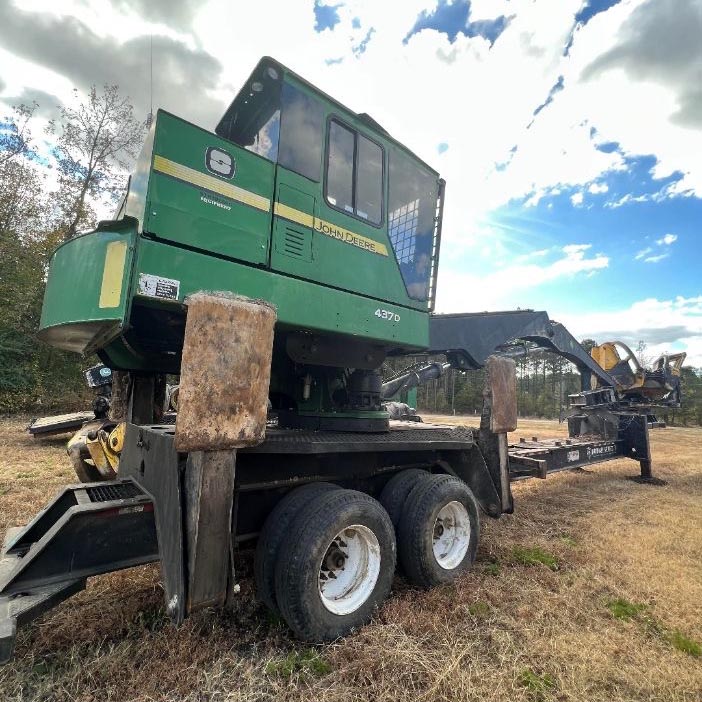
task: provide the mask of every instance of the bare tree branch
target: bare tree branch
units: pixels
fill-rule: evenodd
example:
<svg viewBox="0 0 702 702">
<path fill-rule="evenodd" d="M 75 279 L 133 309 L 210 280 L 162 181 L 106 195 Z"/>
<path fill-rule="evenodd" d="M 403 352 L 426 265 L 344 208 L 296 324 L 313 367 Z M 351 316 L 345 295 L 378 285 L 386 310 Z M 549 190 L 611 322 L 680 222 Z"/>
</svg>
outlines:
<svg viewBox="0 0 702 702">
<path fill-rule="evenodd" d="M 123 172 L 137 155 L 145 134 L 145 124 L 134 117 L 132 105 L 127 98 L 120 96 L 118 86 L 106 86 L 99 93 L 94 85 L 90 91 L 87 101 L 75 107 L 62 108 L 59 121 L 61 130 L 56 149 L 60 186 L 59 201 L 66 241 L 74 236 L 80 227 L 91 224 L 93 216 L 89 199 L 111 198 L 118 190 L 125 177 Z"/>
</svg>

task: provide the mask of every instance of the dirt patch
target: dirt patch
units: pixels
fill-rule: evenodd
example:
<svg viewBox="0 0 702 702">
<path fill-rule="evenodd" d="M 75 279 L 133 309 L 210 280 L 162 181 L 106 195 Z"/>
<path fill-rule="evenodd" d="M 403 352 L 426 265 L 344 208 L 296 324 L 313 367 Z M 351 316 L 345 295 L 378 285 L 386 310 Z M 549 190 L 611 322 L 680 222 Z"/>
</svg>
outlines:
<svg viewBox="0 0 702 702">
<path fill-rule="evenodd" d="M 456 583 L 427 592 L 413 590 L 397 577 L 392 596 L 368 627 L 332 645 L 311 647 L 292 640 L 286 628 L 253 600 L 250 579 L 243 580 L 241 597 L 230 612 L 202 612 L 176 630 L 165 616 L 157 567 L 150 566 L 94 579 L 86 590 L 20 634 L 15 661 L 0 670 L 1 700 L 99 701 L 160 700 L 178 701 L 233 700 L 493 700 L 617 702 L 626 700 L 695 701 L 702 699 L 702 659 L 698 655 L 702 634 L 702 429 L 669 428 L 651 431 L 655 474 L 669 482 L 664 488 L 639 485 L 624 478 L 637 472 L 636 463 L 619 459 L 585 471 L 522 482 L 515 486 L 516 513 L 495 521 L 484 519 L 478 559 L 472 572 Z M 0 529 L 25 522 L 64 484 L 74 480 L 65 455 L 65 438 L 36 440 L 23 433 L 24 421 L 0 422 Z M 511 439 L 565 435 L 565 427 L 554 422 L 522 420 Z M 241 568 L 251 568 L 245 556 Z"/>
</svg>

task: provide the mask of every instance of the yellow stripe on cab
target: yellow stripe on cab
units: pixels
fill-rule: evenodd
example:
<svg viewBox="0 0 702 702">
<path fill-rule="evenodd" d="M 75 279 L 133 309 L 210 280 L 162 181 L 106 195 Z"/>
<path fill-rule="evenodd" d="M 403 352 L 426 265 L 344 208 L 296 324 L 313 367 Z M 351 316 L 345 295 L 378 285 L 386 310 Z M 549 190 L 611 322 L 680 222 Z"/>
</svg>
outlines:
<svg viewBox="0 0 702 702">
<path fill-rule="evenodd" d="M 155 155 L 153 169 L 158 172 L 168 175 L 185 182 L 208 190 L 263 211 L 269 212 L 271 205 L 270 200 L 257 194 L 203 173 L 159 155 Z"/>
<path fill-rule="evenodd" d="M 128 245 L 126 241 L 112 241 L 107 245 L 106 250 L 99 304 L 99 308 L 114 308 L 119 307 L 121 298 L 121 293 L 124 274 L 126 257 Z"/>
<path fill-rule="evenodd" d="M 301 225 L 309 227 L 319 233 L 347 244 L 355 246 L 364 250 L 384 256 L 388 256 L 388 251 L 385 245 L 372 239 L 351 231 L 327 221 L 323 220 L 279 202 L 274 202 L 274 214 Z"/>
</svg>

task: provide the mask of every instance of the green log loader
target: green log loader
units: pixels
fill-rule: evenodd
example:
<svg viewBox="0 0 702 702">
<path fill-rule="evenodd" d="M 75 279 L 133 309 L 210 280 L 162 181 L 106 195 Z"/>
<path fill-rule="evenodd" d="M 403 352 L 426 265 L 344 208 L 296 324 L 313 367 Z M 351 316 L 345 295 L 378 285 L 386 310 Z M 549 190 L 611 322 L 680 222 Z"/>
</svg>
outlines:
<svg viewBox="0 0 702 702">
<path fill-rule="evenodd" d="M 397 561 L 410 582 L 421 588 L 448 582 L 466 572 L 476 557 L 481 515 L 496 519 L 513 509 L 511 481 L 624 456 L 640 461 L 643 479 L 651 479 L 646 416 L 618 413 L 607 392 L 614 382 L 545 312 L 434 315 L 445 186 L 438 173 L 364 113 L 355 113 L 271 58 L 263 58 L 212 132 L 159 109 L 116 217 L 60 245 L 51 258 L 39 336 L 54 347 L 96 356 L 114 372 L 110 425 L 92 434 L 96 474 L 115 479 L 68 486 L 26 526 L 8 532 L 0 564 L 0 660 L 11 657 L 17 627 L 84 587 L 88 577 L 158 560 L 167 610 L 176 624 L 203 606 L 223 606 L 238 592 L 236 558 L 251 550 L 259 600 L 281 613 L 297 637 L 313 641 L 331 640 L 365 624 L 390 591 Z M 506 434 L 516 428 L 514 364 L 500 348 L 515 338 L 538 339 L 577 363 L 588 391 L 592 373 L 600 380 L 599 395 L 588 394 L 571 419 L 571 438 L 562 442 L 523 442 L 511 451 Z M 488 367 L 485 403 L 478 428 L 391 421 L 386 399 L 450 366 L 464 371 Z M 445 354 L 446 362 L 383 384 L 379 370 L 385 358 L 419 353 Z M 166 374 L 181 375 L 176 425 L 161 423 Z"/>
</svg>

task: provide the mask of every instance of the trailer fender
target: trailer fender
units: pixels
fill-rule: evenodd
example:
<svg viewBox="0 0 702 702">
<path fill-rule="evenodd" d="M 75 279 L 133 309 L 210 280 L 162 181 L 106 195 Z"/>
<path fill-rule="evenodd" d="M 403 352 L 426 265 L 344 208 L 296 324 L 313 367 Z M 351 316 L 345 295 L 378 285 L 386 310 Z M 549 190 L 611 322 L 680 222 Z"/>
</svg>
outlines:
<svg viewBox="0 0 702 702">
<path fill-rule="evenodd" d="M 447 473 L 462 480 L 469 486 L 482 510 L 490 517 L 499 518 L 502 512 L 500 496 L 491 476 L 484 458 L 477 445 L 468 450 L 453 452 L 437 462 L 438 466 Z"/>
</svg>

